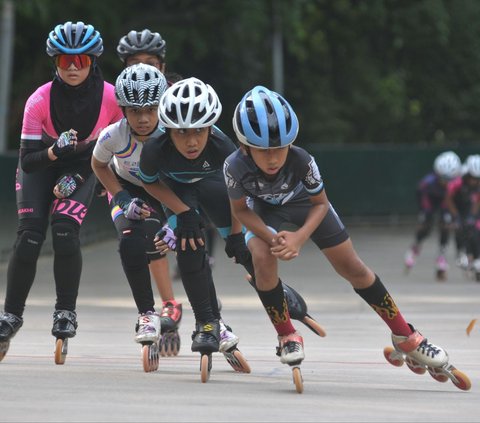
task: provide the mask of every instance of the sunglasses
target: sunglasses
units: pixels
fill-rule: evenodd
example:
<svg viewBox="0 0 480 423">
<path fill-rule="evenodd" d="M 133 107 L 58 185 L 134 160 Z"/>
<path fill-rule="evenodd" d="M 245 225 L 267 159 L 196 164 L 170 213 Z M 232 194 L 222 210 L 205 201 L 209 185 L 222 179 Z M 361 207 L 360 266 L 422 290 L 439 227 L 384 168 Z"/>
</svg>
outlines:
<svg viewBox="0 0 480 423">
<path fill-rule="evenodd" d="M 55 57 L 55 65 L 63 70 L 68 70 L 68 69 L 72 63 L 78 70 L 88 67 L 92 64 L 92 60 L 90 56 L 85 54 L 81 54 L 73 55 L 62 54 Z"/>
</svg>

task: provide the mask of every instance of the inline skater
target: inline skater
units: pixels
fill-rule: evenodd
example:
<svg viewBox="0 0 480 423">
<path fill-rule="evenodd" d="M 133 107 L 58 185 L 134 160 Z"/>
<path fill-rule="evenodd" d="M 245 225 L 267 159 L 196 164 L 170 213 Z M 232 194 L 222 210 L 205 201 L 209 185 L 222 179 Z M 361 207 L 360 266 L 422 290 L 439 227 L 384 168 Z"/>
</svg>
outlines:
<svg viewBox="0 0 480 423">
<path fill-rule="evenodd" d="M 448 184 L 446 198 L 446 204 L 452 216 L 455 228 L 457 241 L 459 248 L 462 268 L 468 273 L 472 273 L 476 281 L 480 281 L 480 221 L 479 217 L 480 197 L 480 155 L 470 155 L 467 158 L 463 167 L 463 175 L 452 181 Z"/>
<path fill-rule="evenodd" d="M 436 157 L 433 164 L 433 171 L 422 178 L 418 184 L 416 192 L 418 206 L 419 210 L 417 227 L 414 242 L 405 255 L 405 268 L 408 272 L 415 264 L 416 260 L 420 253 L 423 241 L 428 237 L 432 230 L 434 223 L 435 215 L 438 215 L 439 235 L 439 250 L 436 261 L 436 274 L 438 280 L 444 280 L 447 274 L 448 264 L 446 257 L 446 249 L 449 241 L 452 224 L 452 217 L 445 202 L 447 191 L 447 184 L 460 175 L 462 166 L 461 161 L 457 154 L 452 151 L 446 151 Z M 458 261 L 463 260 L 459 255 Z"/>
<path fill-rule="evenodd" d="M 161 321 L 161 329 L 160 352 L 162 356 L 177 355 L 180 343 L 179 327 L 182 317 L 182 304 L 176 301 L 168 264 L 168 260 L 151 260 L 149 266 L 152 275 L 162 300 Z M 166 69 L 166 42 L 158 32 L 153 32 L 148 29 L 140 31 L 132 30 L 120 38 L 117 48 L 117 55 L 126 67 L 136 64 L 143 63 L 153 66 L 165 75 Z M 162 209 L 157 209 L 158 219 L 148 219 L 152 234 L 159 231 L 162 226 L 161 222 L 167 219 Z M 167 83 L 172 83 L 168 80 L 177 76 L 172 73 L 168 73 Z"/>
<path fill-rule="evenodd" d="M 435 379 L 442 381 L 448 376 L 460 389 L 470 389 L 469 378 L 448 363 L 448 355 L 443 349 L 431 343 L 411 325 L 407 323 L 377 274 L 365 265 L 356 253 L 344 226 L 327 197 L 322 179 L 314 158 L 303 149 L 292 145 L 298 135 L 298 120 L 292 107 L 282 96 L 262 86 L 257 86 L 247 92 L 235 109 L 233 120 L 233 128 L 242 146 L 227 158 L 224 165 L 224 174 L 233 214 L 248 230 L 245 236 L 248 248 L 252 254 L 259 297 L 277 333 L 279 343 L 277 350 L 281 362 L 292 366 L 295 385 L 298 392 L 304 391 L 299 366 L 304 358 L 303 338 L 295 329 L 290 319 L 284 292 L 278 282 L 277 260 L 292 260 L 298 256 L 304 243 L 310 238 L 322 251 L 339 275 L 348 280 L 358 295 L 367 302 L 391 329 L 394 348 L 389 347 L 383 352 L 388 361 L 396 365 L 402 365 L 405 357 L 410 368 L 419 374 L 428 370 Z M 295 231 L 281 230 L 281 225 L 286 222 L 293 223 L 299 228 Z"/>
<path fill-rule="evenodd" d="M 114 87 L 103 79 L 97 60 L 103 51 L 103 42 L 100 34 L 92 25 L 69 21 L 58 25 L 49 33 L 46 43 L 46 52 L 53 60 L 55 71 L 54 79 L 38 88 L 28 99 L 25 107 L 21 134 L 19 162 L 16 178 L 17 209 L 19 218 L 17 236 L 7 270 L 7 288 L 4 311 L 0 318 L 0 359 L 6 354 L 11 339 L 23 325 L 23 315 L 27 297 L 35 278 L 37 261 L 43 244 L 50 219 L 54 255 L 53 270 L 57 296 L 53 318 L 52 335 L 56 337 L 55 363 L 63 364 L 66 356 L 68 338 L 75 336 L 77 327 L 76 303 L 82 268 L 82 259 L 79 237 L 80 229 L 91 202 L 96 181 L 90 165 L 90 158 L 98 135 L 103 128 L 121 119 L 122 115 L 114 97 Z"/>
</svg>

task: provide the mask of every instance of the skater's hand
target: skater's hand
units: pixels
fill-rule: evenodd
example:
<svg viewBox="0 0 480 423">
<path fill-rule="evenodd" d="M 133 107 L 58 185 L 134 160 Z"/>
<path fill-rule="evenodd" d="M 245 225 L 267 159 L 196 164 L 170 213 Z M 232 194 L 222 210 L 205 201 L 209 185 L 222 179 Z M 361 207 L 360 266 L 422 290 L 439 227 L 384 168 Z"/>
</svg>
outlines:
<svg viewBox="0 0 480 423">
<path fill-rule="evenodd" d="M 62 133 L 54 144 L 51 148 L 52 153 L 58 158 L 62 158 L 69 153 L 75 151 L 77 143 L 77 131 L 71 129 Z"/>
<path fill-rule="evenodd" d="M 69 175 L 68 174 L 61 177 L 57 182 L 53 190 L 54 195 L 59 199 L 67 198 L 71 196 L 85 181 L 83 177 L 79 174 Z"/>
<path fill-rule="evenodd" d="M 162 228 L 161 230 L 156 233 L 154 240 L 155 245 L 157 250 L 162 254 L 167 254 L 168 250 L 175 251 L 176 247 L 176 237 L 173 230 L 166 224 Z"/>
<path fill-rule="evenodd" d="M 146 218 L 150 216 L 152 210 L 145 201 L 139 198 L 132 198 L 127 190 L 122 190 L 117 193 L 113 198 L 114 203 L 119 206 L 122 210 L 126 218 L 132 220 L 141 220 Z"/>
<path fill-rule="evenodd" d="M 177 215 L 177 227 L 175 230 L 175 235 L 180 241 L 180 247 L 182 251 L 186 250 L 187 239 L 192 250 L 196 250 L 198 246 L 205 246 L 203 230 L 205 226 L 202 217 L 197 213 L 195 209 L 192 208 Z"/>
<path fill-rule="evenodd" d="M 299 254 L 302 243 L 300 236 L 297 235 L 296 232 L 284 231 L 279 231 L 272 239 L 271 253 L 276 257 L 281 260 L 290 260 L 297 257 Z"/>
<path fill-rule="evenodd" d="M 234 257 L 236 263 L 243 265 L 247 263 L 251 256 L 249 251 L 245 243 L 245 238 L 243 233 L 230 234 L 226 239 L 225 251 L 228 257 Z"/>
</svg>

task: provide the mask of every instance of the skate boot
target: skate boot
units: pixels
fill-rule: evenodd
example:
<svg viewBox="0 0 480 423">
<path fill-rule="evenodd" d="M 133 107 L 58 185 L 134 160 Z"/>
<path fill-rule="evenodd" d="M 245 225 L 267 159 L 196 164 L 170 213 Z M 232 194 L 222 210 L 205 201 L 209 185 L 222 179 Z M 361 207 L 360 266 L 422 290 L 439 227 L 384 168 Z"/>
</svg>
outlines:
<svg viewBox="0 0 480 423">
<path fill-rule="evenodd" d="M 280 361 L 285 364 L 288 364 L 292 369 L 293 383 L 294 381 L 297 393 L 303 393 L 303 380 L 299 366 L 305 357 L 303 345 L 303 338 L 297 331 L 288 335 L 278 336 L 279 343 L 276 354 L 280 357 Z"/>
<path fill-rule="evenodd" d="M 150 372 L 158 370 L 159 360 L 159 346 L 161 319 L 159 313 L 148 311 L 150 312 L 139 314 L 136 326 L 135 342 L 142 344 L 142 357 L 144 372 Z"/>
<path fill-rule="evenodd" d="M 445 281 L 447 278 L 447 273 L 448 267 L 449 267 L 445 257 L 442 253 L 441 255 L 439 255 L 436 261 L 436 279 L 439 281 Z"/>
<path fill-rule="evenodd" d="M 56 338 L 55 359 L 55 364 L 64 365 L 68 351 L 68 339 L 74 337 L 76 334 L 76 329 L 78 326 L 76 318 L 76 312 L 68 310 L 55 310 L 53 314 L 53 325 L 51 333 Z"/>
<path fill-rule="evenodd" d="M 440 382 L 445 382 L 450 379 L 458 389 L 467 390 L 471 389 L 471 383 L 468 377 L 448 362 L 449 358 L 445 350 L 431 343 L 410 325 L 409 325 L 413 332 L 410 336 L 399 336 L 392 333 L 392 339 L 393 347 L 385 347 L 384 351 L 384 355 L 388 362 L 395 366 L 400 367 L 405 363 L 410 370 L 415 373 L 420 375 L 428 372 L 434 379 Z"/>
<path fill-rule="evenodd" d="M 466 272 L 469 270 L 470 265 L 468 256 L 464 253 L 461 253 L 457 256 L 456 261 L 456 265 L 462 270 Z"/>
<path fill-rule="evenodd" d="M 200 352 L 201 356 L 200 366 L 201 378 L 202 383 L 206 383 L 209 379 L 212 366 L 212 352 L 219 352 L 220 332 L 220 325 L 217 319 L 213 321 L 204 323 L 196 322 L 195 330 L 192 334 L 192 344 L 191 348 L 192 352 Z"/>
<path fill-rule="evenodd" d="M 23 324 L 23 319 L 11 313 L 3 312 L 0 316 L 0 361 L 4 358 L 9 349 L 10 341 L 16 334 Z"/>
<path fill-rule="evenodd" d="M 290 317 L 303 323 L 313 332 L 321 337 L 325 337 L 326 333 L 324 329 L 312 316 L 308 314 L 308 310 L 307 305 L 303 297 L 294 289 L 282 281 L 281 281 L 288 307 Z M 249 274 L 245 277 L 252 287 L 256 289 L 255 279 Z"/>
<path fill-rule="evenodd" d="M 405 272 L 408 273 L 415 264 L 416 263 L 416 259 L 419 254 L 419 248 L 416 246 L 412 246 L 412 248 L 408 250 L 405 254 L 404 262 L 405 266 Z"/>
<path fill-rule="evenodd" d="M 160 350 L 160 354 L 162 357 L 167 356 L 174 356 L 178 355 L 180 348 L 180 338 L 178 330 L 182 316 L 182 304 L 178 303 L 174 300 L 164 301 L 162 305 L 162 311 L 160 316 L 161 320 L 161 334 L 159 346 Z"/>
<path fill-rule="evenodd" d="M 219 321 L 220 327 L 220 340 L 219 351 L 222 352 L 227 361 L 232 367 L 235 371 L 243 373 L 250 373 L 251 371 L 250 367 L 247 361 L 237 347 L 239 340 L 238 336 L 233 333 L 231 328 L 224 323 L 222 319 Z"/>
</svg>

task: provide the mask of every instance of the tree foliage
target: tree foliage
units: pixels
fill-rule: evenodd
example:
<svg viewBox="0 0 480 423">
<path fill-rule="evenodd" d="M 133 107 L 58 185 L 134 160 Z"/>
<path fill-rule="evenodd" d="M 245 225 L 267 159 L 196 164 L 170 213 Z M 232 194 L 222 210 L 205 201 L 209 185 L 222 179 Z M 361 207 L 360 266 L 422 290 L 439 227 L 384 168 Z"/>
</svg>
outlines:
<svg viewBox="0 0 480 423">
<path fill-rule="evenodd" d="M 70 20 L 91 23 L 101 32 L 106 48 L 99 62 L 106 79 L 112 83 L 122 68 L 114 50 L 119 38 L 130 30 L 148 28 L 160 32 L 167 41 L 167 68 L 186 76 L 197 76 L 215 87 L 225 107 L 219 126 L 232 136 L 231 117 L 236 104 L 247 90 L 259 84 L 272 88 L 272 40 L 274 11 L 280 15 L 284 50 L 284 94 L 297 111 L 302 126 L 299 142 L 332 143 L 420 143 L 473 142 L 480 138 L 480 37 L 480 2 L 473 0 L 179 0 L 105 0 L 93 2 L 82 0 L 15 0 L 16 14 L 13 79 L 12 83 L 9 137 L 11 148 L 17 148 L 24 103 L 36 87 L 52 78 L 54 67 L 45 53 L 45 39 L 56 24 Z"/>
</svg>

